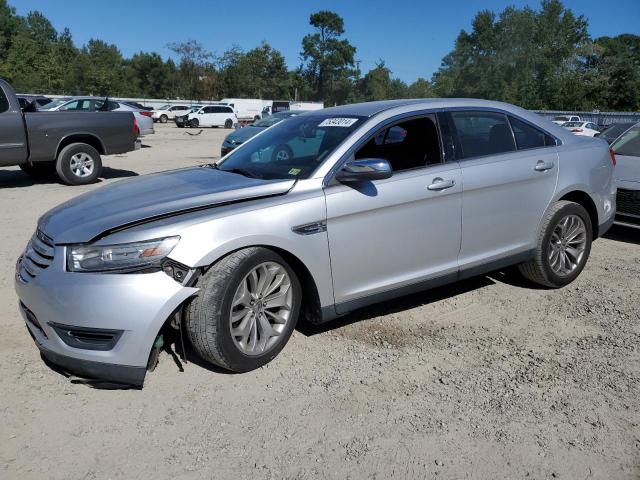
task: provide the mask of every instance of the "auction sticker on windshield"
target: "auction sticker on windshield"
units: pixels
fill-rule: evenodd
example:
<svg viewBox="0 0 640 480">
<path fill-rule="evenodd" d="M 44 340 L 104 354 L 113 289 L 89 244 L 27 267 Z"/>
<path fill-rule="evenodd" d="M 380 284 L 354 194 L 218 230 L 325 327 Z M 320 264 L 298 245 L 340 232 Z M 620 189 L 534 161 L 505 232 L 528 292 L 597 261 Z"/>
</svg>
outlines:
<svg viewBox="0 0 640 480">
<path fill-rule="evenodd" d="M 317 127 L 350 127 L 359 120 L 356 118 L 327 118 L 320 123 Z"/>
</svg>

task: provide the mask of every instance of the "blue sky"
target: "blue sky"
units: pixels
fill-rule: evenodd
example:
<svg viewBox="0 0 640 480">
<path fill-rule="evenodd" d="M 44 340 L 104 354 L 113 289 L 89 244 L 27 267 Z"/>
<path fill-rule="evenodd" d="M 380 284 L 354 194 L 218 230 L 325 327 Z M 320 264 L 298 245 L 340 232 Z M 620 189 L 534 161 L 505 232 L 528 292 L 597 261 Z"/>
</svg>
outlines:
<svg viewBox="0 0 640 480">
<path fill-rule="evenodd" d="M 195 0 L 186 1 L 164 0 L 8 0 L 22 16 L 34 9 L 43 12 L 59 31 L 68 26 L 77 45 L 82 45 L 92 38 L 98 38 L 117 45 L 126 57 L 140 51 L 156 51 L 166 58 L 170 54 L 166 43 L 195 39 L 203 43 L 208 50 L 218 54 L 235 44 L 249 50 L 264 40 L 283 53 L 290 69 L 298 65 L 302 37 L 312 30 L 307 21 L 311 13 L 323 9 L 335 11 L 345 19 L 346 36 L 357 49 L 356 59 L 361 61 L 361 68 L 366 72 L 381 58 L 396 76 L 410 83 L 419 77 L 429 78 L 438 67 L 443 56 L 451 50 L 461 29 L 469 30 L 474 14 L 482 7 L 498 12 L 508 5 L 537 7 L 539 2 L 517 0 L 511 1 L 485 0 L 478 2 L 470 0 L 427 1 L 415 0 L 384 1 L 372 0 L 270 0 L 215 1 Z M 565 5 L 588 19 L 590 33 L 593 37 L 626 33 L 640 34 L 640 0 L 566 0 Z"/>
</svg>

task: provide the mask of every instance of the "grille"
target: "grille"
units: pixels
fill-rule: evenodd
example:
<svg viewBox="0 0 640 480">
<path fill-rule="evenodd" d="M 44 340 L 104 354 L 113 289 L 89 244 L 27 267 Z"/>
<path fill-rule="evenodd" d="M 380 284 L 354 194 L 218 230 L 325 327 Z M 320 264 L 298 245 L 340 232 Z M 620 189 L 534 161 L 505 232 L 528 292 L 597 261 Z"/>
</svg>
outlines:
<svg viewBox="0 0 640 480">
<path fill-rule="evenodd" d="M 618 189 L 616 201 L 617 205 L 617 212 L 622 214 L 626 214 L 640 216 L 640 191 L 627 190 L 623 189 Z"/>
<path fill-rule="evenodd" d="M 28 283 L 31 279 L 35 277 L 44 269 L 48 268 L 53 261 L 54 255 L 54 248 L 53 241 L 41 231 L 37 230 L 28 243 L 24 253 L 19 262 L 17 274 L 23 283 Z"/>
</svg>

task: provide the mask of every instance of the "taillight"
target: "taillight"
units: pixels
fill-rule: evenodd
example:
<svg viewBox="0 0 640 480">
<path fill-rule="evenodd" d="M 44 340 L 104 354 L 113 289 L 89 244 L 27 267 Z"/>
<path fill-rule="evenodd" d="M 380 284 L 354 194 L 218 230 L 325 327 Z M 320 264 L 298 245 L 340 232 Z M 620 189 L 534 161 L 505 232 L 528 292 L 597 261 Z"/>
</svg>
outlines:
<svg viewBox="0 0 640 480">
<path fill-rule="evenodd" d="M 137 120 L 135 116 L 133 116 L 134 123 L 133 124 L 134 133 L 138 136 L 140 135 L 140 130 L 138 125 Z"/>
<path fill-rule="evenodd" d="M 575 132 L 580 133 L 584 131 L 581 129 L 572 129 L 571 132 Z"/>
<path fill-rule="evenodd" d="M 152 112 L 146 111 L 140 111 L 139 113 L 144 116 L 148 117 L 152 117 Z"/>
<path fill-rule="evenodd" d="M 609 151 L 612 164 L 615 167 L 617 163 L 614 150 L 611 148 L 609 148 Z"/>
</svg>

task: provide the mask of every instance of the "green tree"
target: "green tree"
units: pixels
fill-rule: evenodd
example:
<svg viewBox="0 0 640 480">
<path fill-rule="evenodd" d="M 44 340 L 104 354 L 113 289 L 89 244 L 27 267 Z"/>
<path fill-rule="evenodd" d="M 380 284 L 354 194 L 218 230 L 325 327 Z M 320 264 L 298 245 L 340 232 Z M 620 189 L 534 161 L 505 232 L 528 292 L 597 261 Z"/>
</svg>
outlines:
<svg viewBox="0 0 640 480">
<path fill-rule="evenodd" d="M 92 95 L 107 96 L 116 96 L 126 94 L 127 87 L 123 80 L 124 64 L 124 60 L 120 52 L 116 46 L 97 39 L 91 39 L 82 50 L 78 58 L 80 64 L 82 75 L 83 89 L 88 93 Z"/>
<path fill-rule="evenodd" d="M 215 80 L 215 70 L 211 63 L 213 56 L 211 52 L 207 51 L 201 43 L 195 40 L 190 40 L 179 43 L 171 43 L 166 46 L 175 53 L 180 58 L 179 67 L 179 73 L 177 83 L 177 90 L 178 94 L 186 98 L 193 99 L 200 99 L 207 98 L 208 94 L 212 92 L 212 86 Z"/>
<path fill-rule="evenodd" d="M 343 103 L 349 95 L 350 91 L 353 86 L 354 68 L 354 56 L 357 49 L 350 44 L 348 40 L 341 38 L 345 32 L 343 19 L 334 12 L 326 11 L 320 11 L 310 16 L 310 25 L 316 29 L 316 33 L 307 35 L 303 38 L 301 56 L 304 63 L 304 72 L 314 91 L 315 98 L 326 101 L 330 104 L 335 103 Z"/>
<path fill-rule="evenodd" d="M 508 7 L 498 15 L 490 11 L 480 11 L 473 20 L 471 32 L 462 31 L 456 40 L 454 50 L 445 57 L 441 67 L 433 78 L 434 88 L 437 94 L 443 96 L 466 96 L 500 100 L 519 104 L 527 108 L 579 108 L 585 99 L 576 84 L 582 66 L 581 54 L 589 42 L 586 20 L 581 16 L 577 17 L 558 0 L 542 0 L 539 12 L 527 7 L 520 9 Z"/>
</svg>

